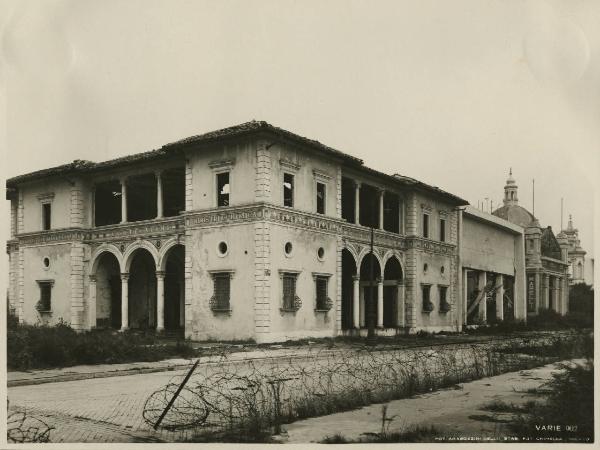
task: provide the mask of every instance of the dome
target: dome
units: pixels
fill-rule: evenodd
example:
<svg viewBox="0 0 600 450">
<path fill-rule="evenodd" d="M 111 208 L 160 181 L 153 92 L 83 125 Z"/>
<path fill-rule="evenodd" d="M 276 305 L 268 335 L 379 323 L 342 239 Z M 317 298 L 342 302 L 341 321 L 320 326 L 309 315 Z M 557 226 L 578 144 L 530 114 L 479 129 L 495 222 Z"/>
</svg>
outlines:
<svg viewBox="0 0 600 450">
<path fill-rule="evenodd" d="M 528 211 L 524 208 L 518 205 L 510 204 L 512 205 L 505 205 L 495 210 L 492 214 L 524 228 L 532 225 L 536 218 Z"/>
</svg>

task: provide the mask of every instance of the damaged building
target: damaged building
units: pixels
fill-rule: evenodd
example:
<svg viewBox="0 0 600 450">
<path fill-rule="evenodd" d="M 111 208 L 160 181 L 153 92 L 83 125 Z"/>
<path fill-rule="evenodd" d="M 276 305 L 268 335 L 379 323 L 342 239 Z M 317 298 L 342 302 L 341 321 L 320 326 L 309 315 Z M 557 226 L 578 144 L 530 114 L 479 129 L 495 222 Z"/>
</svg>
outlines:
<svg viewBox="0 0 600 450">
<path fill-rule="evenodd" d="M 467 208 L 465 199 L 400 174 L 390 175 L 366 167 L 362 160 L 264 122 L 254 121 L 171 143 L 156 150 L 99 163 L 80 161 L 8 179 L 7 196 L 11 203 L 11 237 L 7 245 L 10 265 L 8 303 L 21 322 L 54 324 L 63 319 L 78 331 L 96 328 L 155 330 L 195 339 L 277 341 L 300 338 L 366 334 L 371 304 L 377 334 L 388 335 L 429 331 L 458 331 L 470 323 L 525 318 L 524 229 L 498 217 L 487 217 Z M 476 240 L 494 236 L 483 252 Z"/>
</svg>

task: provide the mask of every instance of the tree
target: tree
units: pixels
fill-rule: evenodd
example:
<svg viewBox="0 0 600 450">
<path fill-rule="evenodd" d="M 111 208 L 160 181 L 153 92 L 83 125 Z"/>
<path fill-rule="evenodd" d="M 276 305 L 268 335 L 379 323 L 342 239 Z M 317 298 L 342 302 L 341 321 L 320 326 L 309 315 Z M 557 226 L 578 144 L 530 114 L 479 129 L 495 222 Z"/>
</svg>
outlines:
<svg viewBox="0 0 600 450">
<path fill-rule="evenodd" d="M 569 294 L 569 312 L 575 312 L 593 315 L 594 307 L 593 301 L 594 299 L 594 294 L 593 287 L 585 283 L 579 283 L 570 287 Z"/>
</svg>

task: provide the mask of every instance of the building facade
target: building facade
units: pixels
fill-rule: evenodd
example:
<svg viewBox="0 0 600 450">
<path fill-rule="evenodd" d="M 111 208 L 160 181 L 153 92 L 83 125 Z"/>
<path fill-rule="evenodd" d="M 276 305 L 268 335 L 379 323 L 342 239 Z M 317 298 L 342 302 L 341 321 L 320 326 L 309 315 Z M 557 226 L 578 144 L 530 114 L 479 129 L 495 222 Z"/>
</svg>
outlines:
<svg viewBox="0 0 600 450">
<path fill-rule="evenodd" d="M 562 239 L 566 239 L 568 243 L 569 281 L 570 285 L 586 282 L 586 251 L 581 247 L 577 229 L 573 225 L 572 216 L 569 216 L 567 228 L 561 231 L 559 235 Z M 593 282 L 588 283 L 593 285 Z"/>
<path fill-rule="evenodd" d="M 259 342 L 365 333 L 369 318 L 367 305 L 373 304 L 373 319 L 379 335 L 420 331 L 460 330 L 463 324 L 459 235 L 460 208 L 467 201 L 408 177 L 386 174 L 367 168 L 361 160 L 264 122 L 255 121 L 170 143 L 157 150 L 100 163 L 81 161 L 8 179 L 6 196 L 11 202 L 11 240 L 6 244 L 9 257 L 9 305 L 21 322 L 54 324 L 62 319 L 78 330 L 102 327 L 120 329 L 151 329 L 184 334 L 186 338 L 228 340 L 253 339 Z"/>
<path fill-rule="evenodd" d="M 568 312 L 569 262 L 568 249 L 569 245 L 568 240 L 562 232 L 556 237 L 550 226 L 542 228 L 538 220 L 534 215 L 518 204 L 518 187 L 511 170 L 504 189 L 503 206 L 494 211 L 493 215 L 506 220 L 523 228 L 525 240 L 526 283 L 527 315 L 534 316 L 543 310 L 552 310 L 564 315 Z"/>
<path fill-rule="evenodd" d="M 460 240 L 460 256 L 462 271 L 463 315 L 463 324 L 470 325 L 490 324 L 505 321 L 526 320 L 527 316 L 525 284 L 526 284 L 526 265 L 523 228 L 508 221 L 484 212 L 467 205 L 463 210 Z"/>
</svg>

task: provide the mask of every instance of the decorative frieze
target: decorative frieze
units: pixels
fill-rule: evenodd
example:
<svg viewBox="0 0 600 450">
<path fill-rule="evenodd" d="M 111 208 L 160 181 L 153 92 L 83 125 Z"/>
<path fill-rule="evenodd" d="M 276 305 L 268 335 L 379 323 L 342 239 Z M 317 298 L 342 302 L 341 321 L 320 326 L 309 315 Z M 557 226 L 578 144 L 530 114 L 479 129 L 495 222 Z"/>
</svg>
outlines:
<svg viewBox="0 0 600 450">
<path fill-rule="evenodd" d="M 76 241 L 82 241 L 86 239 L 88 235 L 85 230 L 81 229 L 70 229 L 42 231 L 33 233 L 21 234 L 17 236 L 18 246 L 29 246 L 44 245 L 58 243 L 66 243 Z"/>
</svg>

